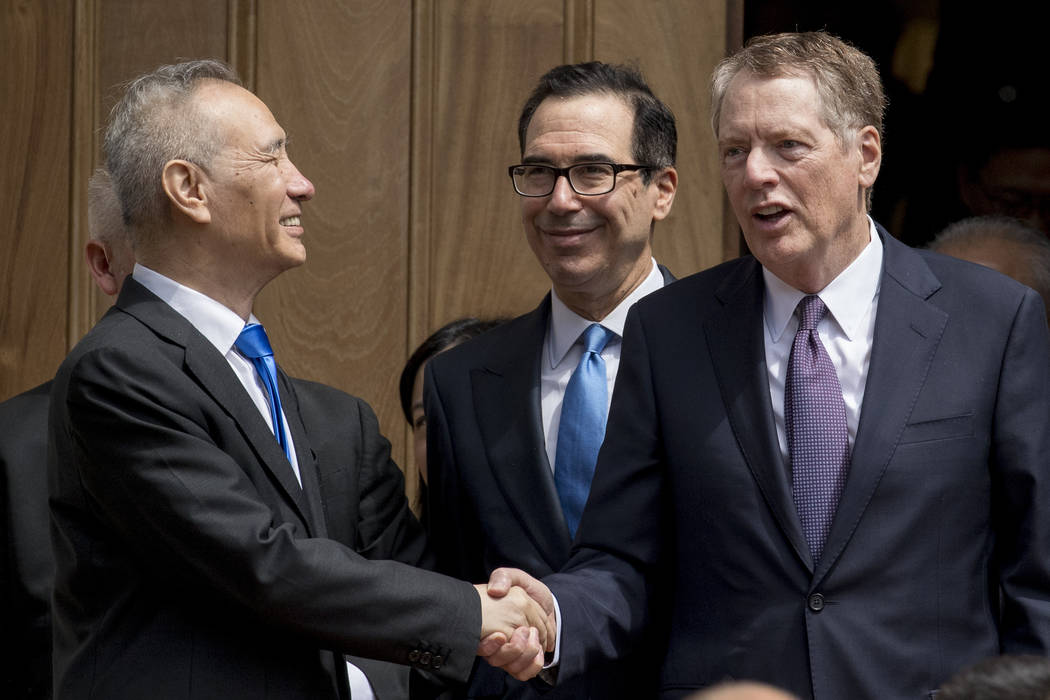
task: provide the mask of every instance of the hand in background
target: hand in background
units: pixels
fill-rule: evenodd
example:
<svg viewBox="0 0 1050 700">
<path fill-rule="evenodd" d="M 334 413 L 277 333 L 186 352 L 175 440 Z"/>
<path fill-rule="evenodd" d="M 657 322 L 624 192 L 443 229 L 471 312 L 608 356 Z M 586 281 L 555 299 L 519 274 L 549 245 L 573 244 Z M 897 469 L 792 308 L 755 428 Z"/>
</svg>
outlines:
<svg viewBox="0 0 1050 700">
<path fill-rule="evenodd" d="M 554 651 L 556 639 L 556 627 L 553 596 L 544 584 L 520 570 L 502 568 L 494 571 L 487 586 L 476 586 L 483 599 L 483 632 L 477 653 L 494 667 L 500 668 L 519 680 L 528 680 L 541 671 L 544 664 L 544 651 Z M 530 623 L 530 627 L 519 626 L 508 636 L 501 630 L 485 631 L 485 599 L 505 601 L 508 597 L 513 598 L 524 594 L 542 612 L 540 624 Z"/>
</svg>

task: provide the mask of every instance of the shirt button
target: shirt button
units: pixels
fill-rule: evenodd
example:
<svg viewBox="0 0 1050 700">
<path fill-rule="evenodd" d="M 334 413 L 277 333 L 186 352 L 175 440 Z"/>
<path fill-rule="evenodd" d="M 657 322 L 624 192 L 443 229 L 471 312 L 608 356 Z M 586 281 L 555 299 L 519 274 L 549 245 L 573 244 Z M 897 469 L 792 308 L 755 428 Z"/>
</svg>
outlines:
<svg viewBox="0 0 1050 700">
<path fill-rule="evenodd" d="M 823 595 L 819 593 L 815 593 L 810 595 L 807 602 L 809 609 L 814 612 L 820 612 L 825 607 L 825 600 Z"/>
</svg>

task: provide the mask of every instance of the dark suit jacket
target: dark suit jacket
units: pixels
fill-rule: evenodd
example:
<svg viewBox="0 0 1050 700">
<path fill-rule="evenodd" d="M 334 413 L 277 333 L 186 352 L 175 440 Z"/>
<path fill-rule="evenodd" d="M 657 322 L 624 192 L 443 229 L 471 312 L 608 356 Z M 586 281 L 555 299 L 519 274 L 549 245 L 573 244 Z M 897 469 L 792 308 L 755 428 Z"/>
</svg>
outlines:
<svg viewBox="0 0 1050 700">
<path fill-rule="evenodd" d="M 51 698 L 51 630 L 50 597 L 53 579 L 53 560 L 51 556 L 47 499 L 46 432 L 50 382 L 0 403 L 0 510 L 0 546 L 4 547 L 0 555 L 0 637 L 0 696 L 14 700 Z"/>
<path fill-rule="evenodd" d="M 52 393 L 49 468 L 56 573 L 54 603 L 54 670 L 56 697 L 155 698 L 332 698 L 344 696 L 342 658 L 328 649 L 424 668 L 446 678 L 464 680 L 472 666 L 481 616 L 475 591 L 464 583 L 391 561 L 366 561 L 421 547 L 415 522 L 400 499 L 389 498 L 402 484 L 372 414 L 362 403 L 339 392 L 302 391 L 281 374 L 281 394 L 304 480 L 302 488 L 268 427 L 222 356 L 185 319 L 130 278 L 114 307 L 71 353 L 57 373 Z M 318 429 L 317 415 L 338 415 L 344 430 Z"/>
<path fill-rule="evenodd" d="M 534 311 L 500 325 L 479 337 L 432 358 L 426 365 L 425 412 L 427 418 L 428 524 L 431 545 L 437 556 L 439 570 L 473 582 L 487 581 L 492 570 L 502 566 L 518 567 L 540 577 L 558 570 L 568 560 L 571 540 L 558 499 L 541 426 L 540 389 L 540 361 L 550 314 L 550 295 Z M 623 677 L 612 667 L 595 669 L 590 678 L 579 678 L 560 683 L 547 698 L 593 698 L 635 697 L 634 677 Z M 468 697 L 534 697 L 534 690 L 479 661 Z M 666 284 L 675 279 L 661 267 Z"/>
<path fill-rule="evenodd" d="M 662 697 L 671 698 L 730 677 L 758 679 L 819 700 L 925 698 L 956 669 L 999 651 L 1046 653 L 1050 645 L 1050 352 L 1042 303 L 1034 292 L 986 268 L 905 247 L 880 229 L 885 254 L 869 373 L 847 482 L 822 558 L 814 567 L 791 498 L 790 477 L 777 445 L 764 356 L 761 270 L 754 258 L 741 258 L 687 278 L 637 304 L 629 318 L 608 430 L 572 559 L 564 572 L 547 579 L 563 611 L 563 674 L 572 675 L 591 660 L 624 652 L 645 617 L 647 599 L 672 598 L 672 627 L 662 670 Z M 644 573 L 659 560 L 673 562 L 673 584 L 647 591 Z"/>
</svg>

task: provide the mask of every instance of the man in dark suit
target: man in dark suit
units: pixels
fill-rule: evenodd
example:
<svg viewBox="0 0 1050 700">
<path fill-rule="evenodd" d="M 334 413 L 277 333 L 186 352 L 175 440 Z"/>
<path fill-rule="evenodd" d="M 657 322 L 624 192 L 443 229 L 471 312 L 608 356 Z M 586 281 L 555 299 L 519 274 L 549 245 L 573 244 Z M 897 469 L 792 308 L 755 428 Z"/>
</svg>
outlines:
<svg viewBox="0 0 1050 700">
<path fill-rule="evenodd" d="M 115 305 L 62 363 L 51 390 L 49 484 L 56 567 L 53 615 L 55 695 L 60 698 L 208 698 L 236 694 L 255 698 L 347 698 L 345 652 L 410 665 L 456 681 L 467 678 L 480 637 L 524 638 L 538 658 L 549 627 L 546 614 L 519 589 L 508 599 L 485 596 L 484 589 L 385 559 L 395 551 L 419 554 L 418 526 L 401 500 L 388 497 L 402 484 L 369 409 L 341 392 L 304 391 L 276 368 L 251 314 L 254 297 L 275 275 L 304 261 L 302 206 L 314 189 L 287 157 L 284 133 L 264 104 L 242 87 L 227 67 L 212 60 L 158 68 L 130 84 L 111 117 L 104 148 L 138 260 Z M 353 428 L 338 432 L 318 416 L 343 416 Z M 352 537 L 358 551 L 342 542 Z"/>
<path fill-rule="evenodd" d="M 883 97 L 877 69 L 866 55 L 820 32 L 759 37 L 719 65 L 713 79 L 713 112 L 724 184 L 752 254 L 699 273 L 643 300 L 632 310 L 606 439 L 572 559 L 564 571 L 546 579 L 562 612 L 560 675 L 573 676 L 597 659 L 621 656 L 638 636 L 652 601 L 671 599 L 672 624 L 662 665 L 660 697 L 673 699 L 728 678 L 759 680 L 817 700 L 927 698 L 958 668 L 999 652 L 1047 653 L 1050 641 L 1050 355 L 1043 305 L 1035 292 L 991 270 L 900 244 L 866 215 L 881 160 Z M 670 586 L 653 585 L 649 572 L 668 561 L 673 568 Z M 520 574 L 503 571 L 497 577 L 527 583 Z"/>
<path fill-rule="evenodd" d="M 676 134 L 674 117 L 634 69 L 595 62 L 556 67 L 543 76 L 523 108 L 518 129 L 523 164 L 511 167 L 512 182 L 521 199 L 523 224 L 528 242 L 554 287 L 535 310 L 430 360 L 424 389 L 427 436 L 429 535 L 442 571 L 471 581 L 485 580 L 496 567 L 515 566 L 543 576 L 565 565 L 589 485 L 620 354 L 620 337 L 629 306 L 674 279 L 653 260 L 651 247 L 655 225 L 670 213 L 677 185 L 675 166 Z M 562 479 L 574 466 L 568 459 L 582 451 L 571 444 L 564 411 L 584 353 L 584 335 L 596 326 L 610 335 L 600 354 L 605 373 L 597 388 L 601 422 L 592 430 L 593 452 L 583 456 L 582 485 Z M 632 696 L 639 675 L 624 677 L 611 667 L 559 685 L 551 697 L 570 698 Z M 535 691 L 486 666 L 480 666 L 467 694 L 474 698 L 532 696 Z"/>
<path fill-rule="evenodd" d="M 50 601 L 53 584 L 54 559 L 50 542 L 46 460 L 47 421 L 51 381 L 0 404 L 0 423 L 7 428 L 0 440 L 0 467 L 3 479 L 0 499 L 3 555 L 0 559 L 0 580 L 5 585 L 0 612 L 0 627 L 7 630 L 0 659 L 0 695 L 12 700 L 51 698 L 51 626 Z M 402 474 L 375 469 L 376 463 L 314 445 L 320 470 L 331 469 L 336 465 L 351 465 L 342 478 L 330 478 L 321 496 L 330 522 L 329 536 L 371 559 L 395 559 L 413 565 L 432 566 L 432 557 L 425 553 L 419 530 L 403 513 L 404 493 L 397 487 Z M 86 265 L 99 288 L 108 295 L 116 295 L 134 265 L 134 252 L 122 220 L 120 205 L 107 171 L 99 167 L 88 181 L 88 241 L 85 246 Z M 363 415 L 375 422 L 368 405 L 322 384 L 289 378 L 304 415 L 303 421 L 320 442 L 358 433 Z M 409 667 L 354 656 L 347 661 L 351 684 L 362 695 L 364 682 L 377 700 L 396 700 L 409 697 Z M 402 543 L 383 542 L 382 532 L 386 523 L 404 521 L 411 536 Z M 354 484 L 350 494 L 368 493 L 382 515 L 371 522 L 372 514 L 361 510 L 359 499 L 346 498 L 347 481 Z M 342 410 L 331 410 L 338 404 L 346 404 Z M 354 444 L 340 439 L 337 444 Z"/>
<path fill-rule="evenodd" d="M 0 628 L 6 631 L 0 644 L 0 696 L 14 700 L 51 698 L 51 622 L 50 605 L 54 565 L 50 541 L 46 461 L 47 421 L 51 381 L 0 403 L 0 425 L 4 426 L 0 441 L 0 583 Z M 115 295 L 134 264 L 134 255 L 120 219 L 120 209 L 106 172 L 100 169 L 89 179 L 88 240 L 84 247 L 87 267 L 97 285 L 106 294 Z"/>
</svg>

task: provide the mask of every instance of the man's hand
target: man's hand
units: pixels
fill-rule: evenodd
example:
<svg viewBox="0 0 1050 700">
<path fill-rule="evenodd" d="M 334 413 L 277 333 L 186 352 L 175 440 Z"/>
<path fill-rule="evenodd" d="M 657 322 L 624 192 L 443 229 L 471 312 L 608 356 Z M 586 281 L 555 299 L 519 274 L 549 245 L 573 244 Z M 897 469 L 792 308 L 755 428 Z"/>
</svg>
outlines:
<svg viewBox="0 0 1050 700">
<path fill-rule="evenodd" d="M 483 623 L 482 640 L 478 648 L 478 654 L 494 667 L 501 668 L 518 680 L 528 680 L 541 671 L 544 664 L 544 650 L 553 651 L 556 639 L 556 627 L 553 596 L 544 584 L 520 570 L 503 568 L 493 571 L 488 586 L 480 585 L 476 587 L 482 598 Z M 503 629 L 487 627 L 490 618 L 486 616 L 486 598 L 490 606 L 496 601 L 517 603 L 521 596 L 526 597 L 528 603 L 522 611 L 529 620 L 528 625 L 520 624 L 509 634 Z M 534 621 L 528 615 L 536 613 L 532 606 L 536 606 L 539 612 L 539 621 Z"/>
</svg>

